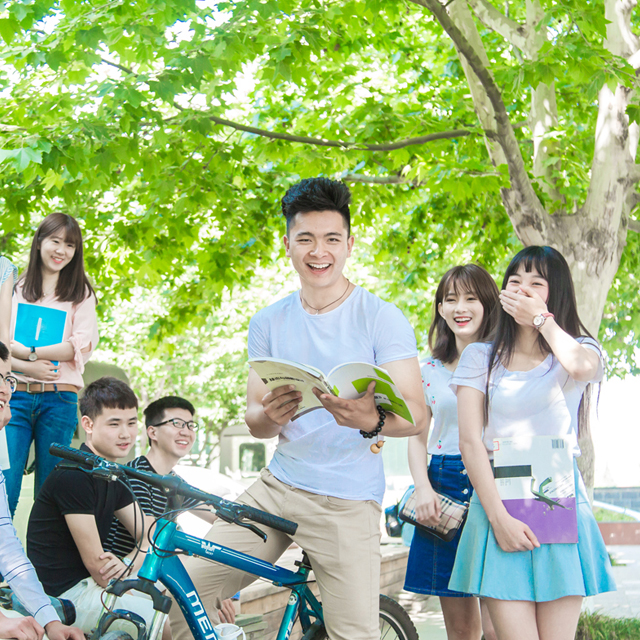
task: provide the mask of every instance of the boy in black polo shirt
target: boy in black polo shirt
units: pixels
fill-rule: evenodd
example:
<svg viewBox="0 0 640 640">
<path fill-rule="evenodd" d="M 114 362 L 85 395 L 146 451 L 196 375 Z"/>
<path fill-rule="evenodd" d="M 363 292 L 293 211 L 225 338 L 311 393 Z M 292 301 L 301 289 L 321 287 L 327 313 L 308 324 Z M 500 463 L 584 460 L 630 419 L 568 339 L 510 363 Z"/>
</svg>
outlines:
<svg viewBox="0 0 640 640">
<path fill-rule="evenodd" d="M 28 553 L 47 594 L 71 600 L 76 605 L 77 616 L 76 625 L 88 634 L 93 630 L 102 611 L 101 595 L 110 580 L 129 571 L 134 552 L 122 560 L 103 549 L 114 516 L 124 524 L 131 533 L 144 540 L 143 529 L 150 525 L 151 518 L 144 520 L 139 510 L 137 516 L 138 530 L 134 532 L 134 506 L 132 496 L 123 484 L 97 479 L 80 469 L 58 465 L 44 483 L 30 515 L 27 536 Z M 88 385 L 80 402 L 81 422 L 87 437 L 82 449 L 113 461 L 126 456 L 137 437 L 137 398 L 128 385 L 114 378 L 104 377 Z M 139 613 L 149 624 L 153 615 L 151 600 L 143 594 L 130 592 L 121 598 L 120 607 Z M 144 555 L 140 554 L 137 564 L 141 564 Z"/>
</svg>

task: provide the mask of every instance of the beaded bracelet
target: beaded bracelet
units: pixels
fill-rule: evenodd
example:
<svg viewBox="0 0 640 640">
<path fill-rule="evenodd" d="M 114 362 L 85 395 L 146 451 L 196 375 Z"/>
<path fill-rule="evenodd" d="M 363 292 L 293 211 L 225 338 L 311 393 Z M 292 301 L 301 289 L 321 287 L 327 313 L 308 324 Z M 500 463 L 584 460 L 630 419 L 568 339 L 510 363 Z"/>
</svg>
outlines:
<svg viewBox="0 0 640 640">
<path fill-rule="evenodd" d="M 379 421 L 375 429 L 369 432 L 362 430 L 359 431 L 362 436 L 366 439 L 370 439 L 375 437 L 382 429 L 385 423 L 386 413 L 380 405 L 375 405 L 379 415 Z"/>
</svg>

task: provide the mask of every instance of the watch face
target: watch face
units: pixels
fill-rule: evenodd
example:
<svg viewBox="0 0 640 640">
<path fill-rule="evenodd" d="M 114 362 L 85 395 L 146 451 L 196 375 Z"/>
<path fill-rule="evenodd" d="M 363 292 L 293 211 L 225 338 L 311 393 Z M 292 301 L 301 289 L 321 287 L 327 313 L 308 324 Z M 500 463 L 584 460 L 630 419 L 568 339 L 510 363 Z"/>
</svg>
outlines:
<svg viewBox="0 0 640 640">
<path fill-rule="evenodd" d="M 538 316 L 534 316 L 533 321 L 534 326 L 536 327 L 540 327 L 544 324 L 545 318 L 543 315 L 536 315 Z"/>
</svg>

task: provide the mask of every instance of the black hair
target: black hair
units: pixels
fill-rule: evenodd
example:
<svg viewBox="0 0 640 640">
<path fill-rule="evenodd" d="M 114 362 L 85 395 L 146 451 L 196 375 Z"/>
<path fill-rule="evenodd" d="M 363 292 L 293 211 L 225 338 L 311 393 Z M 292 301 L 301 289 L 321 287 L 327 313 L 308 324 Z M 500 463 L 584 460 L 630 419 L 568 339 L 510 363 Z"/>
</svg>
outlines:
<svg viewBox="0 0 640 640">
<path fill-rule="evenodd" d="M 527 273 L 535 270 L 547 281 L 549 293 L 547 304 L 548 311 L 554 315 L 554 319 L 558 326 L 574 338 L 584 335 L 593 338 L 579 318 L 574 287 L 570 269 L 566 260 L 560 252 L 549 246 L 529 246 L 518 252 L 511 261 L 506 270 L 501 289 L 505 289 L 510 278 L 517 273 L 522 265 Z M 499 362 L 506 368 L 511 360 L 515 348 L 517 325 L 516 320 L 499 306 L 495 336 L 488 363 L 488 372 L 485 393 L 485 421 L 488 417 L 489 405 L 489 387 L 491 374 Z M 587 385 L 581 401 L 578 416 L 578 432 L 582 428 L 589 430 L 589 409 L 591 393 L 591 385 Z M 540 350 L 547 354 L 552 352 L 551 347 L 540 333 L 537 339 Z"/>
<path fill-rule="evenodd" d="M 291 224 L 297 214 L 315 211 L 336 211 L 342 216 L 349 235 L 350 235 L 350 212 L 349 205 L 351 201 L 351 194 L 347 186 L 342 182 L 320 177 L 305 179 L 289 188 L 281 201 L 282 211 L 287 223 L 287 233 L 289 232 Z"/>
<path fill-rule="evenodd" d="M 165 396 L 149 404 L 144 411 L 145 421 L 145 425 L 147 429 L 160 423 L 165 419 L 165 411 L 172 409 L 183 409 L 194 415 L 195 409 L 191 402 L 183 398 L 176 396 Z M 152 447 L 152 440 L 148 435 L 148 445 Z"/>
<path fill-rule="evenodd" d="M 177 396 L 165 396 L 149 404 L 144 410 L 145 422 L 145 427 L 154 426 L 165 419 L 165 411 L 171 409 L 183 409 L 194 415 L 195 409 L 192 403 L 185 399 Z"/>
<path fill-rule="evenodd" d="M 75 252 L 70 262 L 60 272 L 56 287 L 55 294 L 58 300 L 80 304 L 89 296 L 95 294 L 84 269 L 83 246 L 82 234 L 78 222 L 70 215 L 60 212 L 54 212 L 45 217 L 36 230 L 31 246 L 29 261 L 26 272 L 20 277 L 23 284 L 22 294 L 27 301 L 34 303 L 43 298 L 42 277 L 42 260 L 40 252 L 42 241 L 48 237 L 61 231 L 65 242 L 72 243 L 75 248 Z"/>
<path fill-rule="evenodd" d="M 439 312 L 438 307 L 452 291 L 458 295 L 462 292 L 474 294 L 482 304 L 484 312 L 479 334 L 480 341 L 489 340 L 495 324 L 496 312 L 498 306 L 499 292 L 496 283 L 488 272 L 481 266 L 474 264 L 468 264 L 454 267 L 445 273 L 438 286 L 434 300 L 433 317 L 428 336 L 431 355 L 444 363 L 453 363 L 460 355 L 457 350 L 455 335 Z"/>
<path fill-rule="evenodd" d="M 10 358 L 10 354 L 9 350 L 6 345 L 2 342 L 0 340 L 0 359 L 4 362 L 8 362 Z"/>
<path fill-rule="evenodd" d="M 89 384 L 85 389 L 79 404 L 80 412 L 82 416 L 86 415 L 92 420 L 94 420 L 103 413 L 104 409 L 138 409 L 138 401 L 136 396 L 132 389 L 124 382 L 116 378 L 108 376 L 104 376 Z"/>
</svg>

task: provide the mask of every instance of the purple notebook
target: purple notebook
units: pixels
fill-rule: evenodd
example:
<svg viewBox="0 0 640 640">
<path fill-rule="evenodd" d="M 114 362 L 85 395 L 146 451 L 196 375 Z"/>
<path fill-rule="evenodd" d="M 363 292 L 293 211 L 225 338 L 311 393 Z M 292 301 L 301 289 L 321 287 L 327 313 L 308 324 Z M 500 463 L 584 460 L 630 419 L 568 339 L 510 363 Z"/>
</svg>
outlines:
<svg viewBox="0 0 640 640">
<path fill-rule="evenodd" d="M 499 438 L 494 440 L 494 475 L 497 489 L 508 512 L 514 517 L 529 525 L 541 544 L 578 542 L 576 493 L 572 450 L 568 441 L 551 435 L 517 438 Z"/>
</svg>

